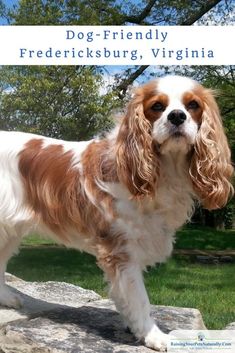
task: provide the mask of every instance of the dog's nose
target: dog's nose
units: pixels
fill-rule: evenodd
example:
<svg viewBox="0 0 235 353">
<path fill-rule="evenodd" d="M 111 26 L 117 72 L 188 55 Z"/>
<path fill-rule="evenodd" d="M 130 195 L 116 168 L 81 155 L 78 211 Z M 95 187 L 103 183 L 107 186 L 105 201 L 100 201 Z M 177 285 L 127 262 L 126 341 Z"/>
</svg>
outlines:
<svg viewBox="0 0 235 353">
<path fill-rule="evenodd" d="M 186 114 L 181 110 L 173 110 L 168 114 L 167 118 L 173 125 L 178 126 L 182 124 L 186 119 Z"/>
</svg>

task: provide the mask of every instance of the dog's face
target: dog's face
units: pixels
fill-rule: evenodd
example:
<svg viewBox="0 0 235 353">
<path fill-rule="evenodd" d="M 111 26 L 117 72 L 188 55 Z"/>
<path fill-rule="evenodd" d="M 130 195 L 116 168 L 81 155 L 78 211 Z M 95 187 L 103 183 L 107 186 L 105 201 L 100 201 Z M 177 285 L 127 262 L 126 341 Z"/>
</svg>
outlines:
<svg viewBox="0 0 235 353">
<path fill-rule="evenodd" d="M 203 88 L 194 81 L 188 78 L 173 76 L 168 76 L 157 81 L 149 86 L 150 90 L 149 92 L 151 96 L 146 98 L 144 101 L 144 115 L 152 122 L 152 137 L 159 147 L 162 154 L 166 153 L 170 151 L 180 152 L 187 152 L 195 144 L 197 135 L 202 121 L 202 116 L 204 108 L 204 104 L 202 99 L 203 93 Z M 145 89 L 147 94 L 147 86 L 143 89 Z"/>
<path fill-rule="evenodd" d="M 188 165 L 188 172 L 194 189 L 205 207 L 209 209 L 214 209 L 224 206 L 227 201 L 232 189 L 230 181 L 233 170 L 231 163 L 229 146 L 223 129 L 222 122 L 217 104 L 213 96 L 213 91 L 204 87 L 190 78 L 175 76 L 168 76 L 148 83 L 137 89 L 128 107 L 127 113 L 122 122 L 117 140 L 117 157 L 118 175 L 134 196 L 155 195 L 158 181 L 164 159 L 162 155 L 170 155 L 177 164 L 178 155 L 182 155 Z M 179 164 L 176 168 L 183 168 Z"/>
</svg>

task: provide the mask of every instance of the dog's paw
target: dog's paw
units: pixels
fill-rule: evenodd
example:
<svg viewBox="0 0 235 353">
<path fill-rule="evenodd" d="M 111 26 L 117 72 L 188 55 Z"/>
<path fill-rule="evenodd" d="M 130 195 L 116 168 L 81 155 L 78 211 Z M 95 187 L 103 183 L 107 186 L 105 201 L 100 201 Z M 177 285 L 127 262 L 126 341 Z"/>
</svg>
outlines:
<svg viewBox="0 0 235 353">
<path fill-rule="evenodd" d="M 23 305 L 23 300 L 16 294 L 11 291 L 8 287 L 4 286 L 3 288 L 0 288 L 0 306 L 3 306 L 11 308 L 18 309 L 22 307 Z"/>
<path fill-rule="evenodd" d="M 166 352 L 167 350 L 167 343 L 169 339 L 169 337 L 168 335 L 163 333 L 157 326 L 153 326 L 153 327 L 149 333 L 146 336 L 144 340 L 145 346 L 149 348 L 153 349 L 160 352 Z"/>
</svg>

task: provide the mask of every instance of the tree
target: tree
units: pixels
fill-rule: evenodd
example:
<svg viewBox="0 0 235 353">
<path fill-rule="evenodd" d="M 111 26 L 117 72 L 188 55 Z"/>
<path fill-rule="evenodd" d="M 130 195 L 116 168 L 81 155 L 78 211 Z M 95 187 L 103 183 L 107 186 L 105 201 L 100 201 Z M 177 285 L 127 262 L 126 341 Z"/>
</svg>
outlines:
<svg viewBox="0 0 235 353">
<path fill-rule="evenodd" d="M 155 25 L 191 25 L 197 22 L 204 25 L 211 24 L 223 24 L 231 22 L 232 14 L 234 14 L 234 4 L 233 0 L 223 0 L 195 1 L 185 0 L 181 1 L 173 0 L 163 1 L 147 1 L 147 6 L 138 12 L 134 8 L 133 11 L 134 15 L 130 16 L 127 15 L 122 17 L 127 21 L 120 24 L 128 23 Z M 119 92 L 120 97 L 123 98 L 125 95 L 129 85 L 130 85 L 141 75 L 148 69 L 148 65 L 144 66 L 136 66 L 131 68 L 129 67 L 126 71 L 121 73 L 121 75 L 117 75 L 117 83 L 116 88 Z M 147 9 L 151 11 L 146 11 Z"/>
<path fill-rule="evenodd" d="M 1 92 L 0 105 L 0 128 L 5 129 L 27 131 L 43 134 L 54 137 L 63 138 L 70 140 L 82 140 L 91 138 L 101 130 L 106 129 L 112 125 L 112 121 L 110 117 L 110 111 L 115 105 L 115 101 L 112 94 L 101 95 L 100 91 L 103 80 L 100 74 L 95 72 L 93 67 L 82 67 L 68 66 L 64 67 L 56 66 L 48 66 L 44 67 L 34 66 L 28 66 L 24 67 L 16 66 L 11 67 L 5 67 L 0 70 L 0 88 Z"/>
<path fill-rule="evenodd" d="M 186 0 L 176 1 L 178 0 L 145 0 L 140 3 L 132 0 L 121 3 L 114 0 L 82 0 L 78 1 L 74 0 L 54 0 L 50 1 L 44 0 L 20 0 L 19 5 L 12 11 L 8 11 L 9 17 L 15 24 L 40 25 L 56 25 L 60 24 L 81 25 L 124 25 L 128 24 L 151 25 L 164 24 L 173 25 L 186 24 L 191 25 L 193 23 L 218 4 L 222 2 L 221 0 L 196 1 Z M 229 4 L 232 1 L 226 1 L 227 7 Z"/>
<path fill-rule="evenodd" d="M 6 8 L 3 2 L 4 1 L 0 1 L 0 17 L 5 17 L 5 14 Z"/>
</svg>

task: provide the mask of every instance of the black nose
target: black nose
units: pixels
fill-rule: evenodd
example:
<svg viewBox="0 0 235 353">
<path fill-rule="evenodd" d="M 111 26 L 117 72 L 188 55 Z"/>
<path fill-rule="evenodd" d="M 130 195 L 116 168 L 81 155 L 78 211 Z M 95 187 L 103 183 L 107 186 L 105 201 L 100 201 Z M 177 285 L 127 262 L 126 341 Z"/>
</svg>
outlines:
<svg viewBox="0 0 235 353">
<path fill-rule="evenodd" d="M 173 110 L 168 114 L 167 118 L 173 125 L 178 126 L 182 124 L 186 119 L 186 114 L 181 110 Z"/>
</svg>

